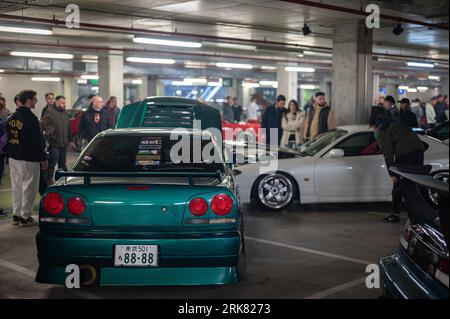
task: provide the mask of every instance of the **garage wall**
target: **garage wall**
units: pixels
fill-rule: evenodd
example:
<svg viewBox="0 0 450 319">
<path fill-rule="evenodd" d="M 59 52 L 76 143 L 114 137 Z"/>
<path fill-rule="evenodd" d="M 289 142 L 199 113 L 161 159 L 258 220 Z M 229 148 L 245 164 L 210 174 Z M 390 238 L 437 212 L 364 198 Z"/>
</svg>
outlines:
<svg viewBox="0 0 450 319">
<path fill-rule="evenodd" d="M 64 94 L 64 86 L 62 82 L 41 82 L 31 81 L 31 76 L 11 75 L 5 75 L 0 74 L 0 91 L 6 99 L 7 103 L 7 107 L 11 112 L 15 108 L 13 100 L 14 100 L 14 96 L 22 90 L 26 89 L 30 89 L 37 92 L 38 103 L 34 112 L 39 118 L 41 113 L 41 112 L 45 105 L 45 94 L 48 92 L 52 92 L 57 95 Z"/>
</svg>

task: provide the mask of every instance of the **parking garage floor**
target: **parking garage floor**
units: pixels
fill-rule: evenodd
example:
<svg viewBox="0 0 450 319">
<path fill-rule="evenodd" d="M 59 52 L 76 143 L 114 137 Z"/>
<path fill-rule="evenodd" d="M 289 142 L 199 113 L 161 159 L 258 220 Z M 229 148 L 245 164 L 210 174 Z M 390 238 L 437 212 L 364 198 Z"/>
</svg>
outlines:
<svg viewBox="0 0 450 319">
<path fill-rule="evenodd" d="M 0 219 L 0 298 L 218 298 L 379 298 L 380 289 L 369 289 L 365 287 L 366 264 L 377 263 L 380 258 L 393 252 L 398 246 L 400 232 L 405 220 L 398 224 L 388 224 L 382 220 L 390 208 L 389 203 L 366 204 L 300 205 L 296 203 L 287 210 L 278 213 L 262 212 L 252 207 L 246 207 L 245 220 L 247 248 L 247 280 L 235 285 L 221 286 L 182 287 L 93 287 L 71 290 L 64 287 L 34 283 L 34 277 L 38 266 L 36 257 L 35 238 L 38 227 L 22 228 L 11 224 L 10 216 Z M 1 205 L 10 204 L 8 182 L 4 182 L 0 194 Z"/>
</svg>

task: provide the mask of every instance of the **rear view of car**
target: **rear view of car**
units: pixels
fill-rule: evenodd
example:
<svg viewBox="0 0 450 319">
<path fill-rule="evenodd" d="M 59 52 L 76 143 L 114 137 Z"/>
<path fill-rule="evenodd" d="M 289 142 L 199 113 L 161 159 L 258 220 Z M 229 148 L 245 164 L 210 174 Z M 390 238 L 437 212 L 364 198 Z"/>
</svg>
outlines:
<svg viewBox="0 0 450 319">
<path fill-rule="evenodd" d="M 192 143 L 186 160 L 178 163 L 172 161 L 174 148 L 180 141 L 170 139 L 170 131 L 158 129 L 108 131 L 97 136 L 84 151 L 70 172 L 58 173 L 60 178 L 56 184 L 48 189 L 40 204 L 40 228 L 37 238 L 39 266 L 36 282 L 63 284 L 67 275 L 65 271 L 67 265 L 74 264 L 80 266 L 84 283 L 97 282 L 101 285 L 190 285 L 235 283 L 241 279 L 245 270 L 245 256 L 242 215 L 232 173 L 222 161 L 194 161 L 195 157 L 209 145 L 220 154 L 220 149 L 209 134 L 201 132 L 200 145 L 195 145 L 193 132 L 183 132 L 179 135 Z"/>
</svg>

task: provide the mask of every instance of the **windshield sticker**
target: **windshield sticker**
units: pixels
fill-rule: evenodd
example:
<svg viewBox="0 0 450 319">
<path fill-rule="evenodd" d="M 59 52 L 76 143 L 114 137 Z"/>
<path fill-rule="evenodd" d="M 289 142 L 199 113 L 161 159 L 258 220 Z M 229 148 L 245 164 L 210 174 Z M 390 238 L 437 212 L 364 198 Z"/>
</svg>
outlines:
<svg viewBox="0 0 450 319">
<path fill-rule="evenodd" d="M 157 166 L 161 164 L 161 160 L 162 138 L 160 137 L 143 137 L 139 145 L 136 157 L 135 166 L 141 166 L 143 170 L 148 170 L 148 166 Z"/>
</svg>

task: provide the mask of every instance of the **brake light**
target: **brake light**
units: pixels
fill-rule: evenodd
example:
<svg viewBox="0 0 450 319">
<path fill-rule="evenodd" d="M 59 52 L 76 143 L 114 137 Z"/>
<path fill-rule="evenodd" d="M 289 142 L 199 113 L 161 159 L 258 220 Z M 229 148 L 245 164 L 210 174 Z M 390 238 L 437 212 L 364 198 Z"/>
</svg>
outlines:
<svg viewBox="0 0 450 319">
<path fill-rule="evenodd" d="M 221 216 L 226 215 L 231 212 L 231 211 L 233 207 L 233 201 L 231 197 L 229 195 L 225 194 L 218 194 L 216 195 L 215 195 L 211 202 L 211 208 L 213 212 L 217 215 Z"/>
<path fill-rule="evenodd" d="M 62 196 L 59 194 L 54 192 L 46 195 L 43 201 L 43 206 L 46 212 L 47 212 L 52 215 L 57 215 L 61 213 L 64 208 L 64 200 Z"/>
<path fill-rule="evenodd" d="M 127 190 L 132 191 L 145 191 L 150 189 L 150 187 L 148 186 L 129 186 L 127 189 Z"/>
<path fill-rule="evenodd" d="M 207 201 L 201 198 L 196 198 L 192 200 L 191 200 L 189 204 L 189 209 L 192 215 L 199 217 L 204 215 L 208 209 L 208 206 Z"/>
<path fill-rule="evenodd" d="M 85 210 L 86 206 L 82 198 L 78 197 L 73 197 L 69 199 L 67 203 L 67 208 L 70 214 L 71 213 L 73 215 L 78 216 L 82 214 Z"/>
</svg>

